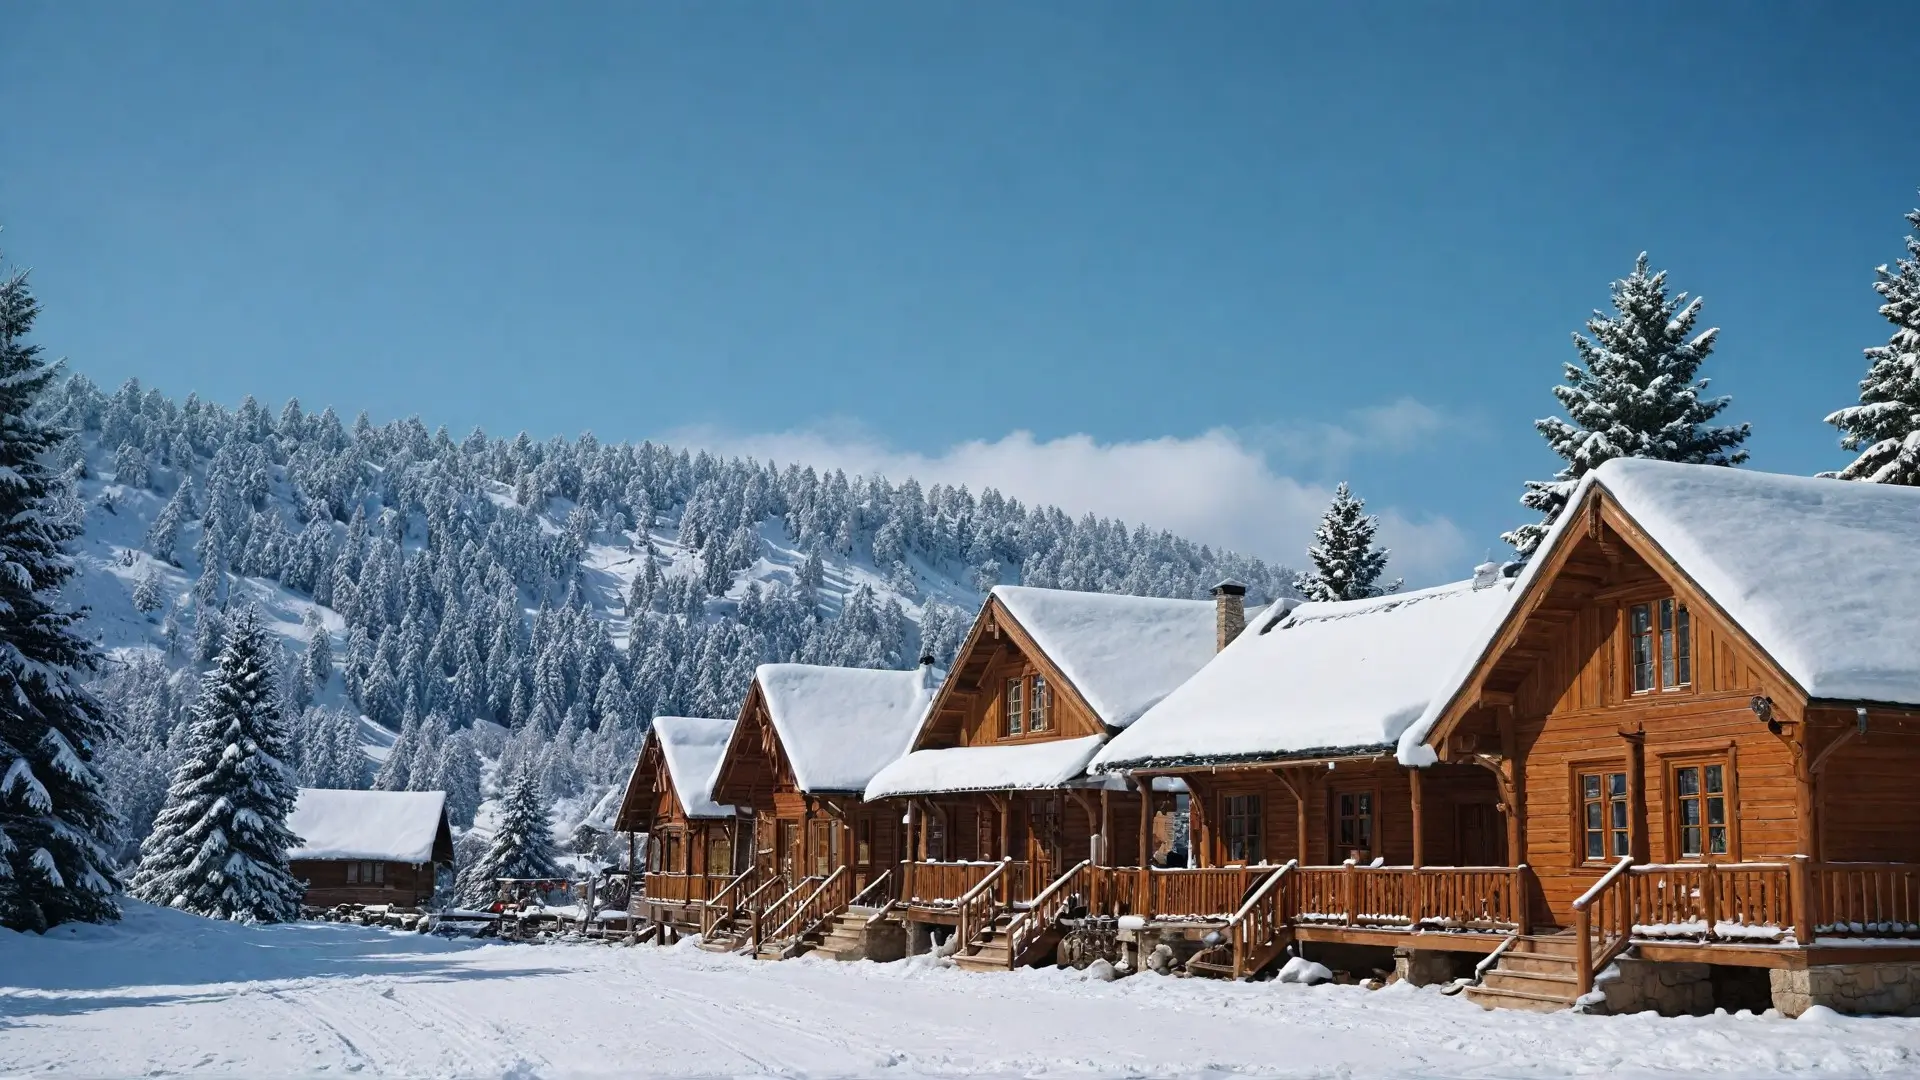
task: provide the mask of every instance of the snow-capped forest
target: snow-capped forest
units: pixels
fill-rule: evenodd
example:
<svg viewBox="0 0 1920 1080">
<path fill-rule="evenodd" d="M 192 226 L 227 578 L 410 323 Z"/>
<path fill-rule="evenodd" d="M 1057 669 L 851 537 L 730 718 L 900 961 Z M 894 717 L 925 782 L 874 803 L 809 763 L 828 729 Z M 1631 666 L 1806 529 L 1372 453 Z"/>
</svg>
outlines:
<svg viewBox="0 0 1920 1080">
<path fill-rule="evenodd" d="M 291 718 L 293 765 L 308 786 L 445 789 L 457 825 L 472 826 L 500 768 L 533 767 L 563 826 L 605 823 L 651 715 L 733 715 L 756 664 L 782 660 L 879 667 L 910 667 L 924 651 L 946 662 L 987 589 L 999 582 L 1194 598 L 1228 575 L 1249 583 L 1256 599 L 1291 592 L 1287 569 L 1148 529 L 960 488 L 735 459 L 661 445 L 432 432 L 416 418 L 380 425 L 289 402 L 275 414 L 250 398 L 233 409 L 129 382 L 112 393 L 72 375 L 41 403 L 49 419 L 78 432 L 56 460 L 71 486 L 63 512 L 80 530 L 71 598 L 89 609 L 83 629 L 110 657 L 97 688 L 121 718 L 121 735 L 97 754 L 122 825 L 122 856 L 132 856 L 163 803 L 185 734 L 199 669 L 216 657 L 237 606 L 259 605 L 281 651 L 278 681 Z"/>
</svg>

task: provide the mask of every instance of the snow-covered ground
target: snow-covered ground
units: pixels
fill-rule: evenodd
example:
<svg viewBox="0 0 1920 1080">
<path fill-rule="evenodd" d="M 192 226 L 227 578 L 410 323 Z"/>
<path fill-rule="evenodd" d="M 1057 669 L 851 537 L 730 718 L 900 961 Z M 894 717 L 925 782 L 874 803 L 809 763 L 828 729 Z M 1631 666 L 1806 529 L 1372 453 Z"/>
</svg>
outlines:
<svg viewBox="0 0 1920 1080">
<path fill-rule="evenodd" d="M 111 1076 L 194 1074 L 269 1076 L 334 1074 L 501 1077 L 782 1075 L 791 1077 L 1048 1076 L 1091 1077 L 1269 1075 L 1555 1077 L 1569 1075 L 1910 1076 L 1920 1072 L 1920 1019 L 1845 1019 L 1820 1009 L 1797 1021 L 1748 1015 L 1685 1019 L 1491 1013 L 1431 990 L 1225 983 L 1144 976 L 1103 984 L 1063 970 L 973 975 L 919 959 L 884 965 L 816 960 L 764 963 L 680 948 L 479 944 L 328 924 L 242 928 L 131 903 L 121 926 L 61 928 L 45 938 L 0 933 L 0 1074 Z"/>
</svg>

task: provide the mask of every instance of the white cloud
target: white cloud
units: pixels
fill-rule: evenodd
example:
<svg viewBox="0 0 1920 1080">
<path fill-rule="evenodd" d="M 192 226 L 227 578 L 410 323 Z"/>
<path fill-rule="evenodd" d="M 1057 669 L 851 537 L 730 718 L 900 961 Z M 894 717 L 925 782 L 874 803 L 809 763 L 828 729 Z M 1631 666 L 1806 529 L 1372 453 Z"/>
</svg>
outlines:
<svg viewBox="0 0 1920 1080">
<path fill-rule="evenodd" d="M 719 452 L 905 479 L 963 485 L 977 491 L 988 486 L 1032 504 L 1054 504 L 1075 515 L 1085 512 L 1166 529 L 1194 540 L 1252 553 L 1293 566 L 1301 565 L 1312 530 L 1331 495 L 1331 488 L 1275 472 L 1262 451 L 1231 430 L 1214 430 L 1193 437 L 1102 443 L 1083 433 L 1042 441 L 1021 430 L 992 441 L 972 440 L 931 455 L 894 449 L 865 433 L 845 430 L 810 430 L 749 436 L 696 428 L 673 433 L 669 441 Z M 1456 525 L 1445 517 L 1412 519 L 1389 507 L 1369 507 L 1382 518 L 1381 538 L 1394 552 L 1389 572 L 1417 585 L 1465 576 L 1466 542 Z"/>
<path fill-rule="evenodd" d="M 1284 460 L 1336 472 L 1343 471 L 1351 457 L 1366 452 L 1403 453 L 1423 445 L 1429 436 L 1458 426 L 1453 418 L 1411 397 L 1402 397 L 1388 404 L 1352 409 L 1343 422 L 1316 421 L 1259 428 L 1256 439 Z"/>
</svg>

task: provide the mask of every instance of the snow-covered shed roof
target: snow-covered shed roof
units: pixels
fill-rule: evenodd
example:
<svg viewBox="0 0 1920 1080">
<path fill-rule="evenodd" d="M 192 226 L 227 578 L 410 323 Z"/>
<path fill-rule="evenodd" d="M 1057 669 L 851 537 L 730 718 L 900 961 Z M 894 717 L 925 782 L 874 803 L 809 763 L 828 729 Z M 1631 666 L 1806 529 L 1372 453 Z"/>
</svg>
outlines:
<svg viewBox="0 0 1920 1080">
<path fill-rule="evenodd" d="M 1466 581 L 1423 590 L 1357 601 L 1307 603 L 1253 622 L 1214 660 L 1106 746 L 1091 763 L 1095 770 L 1317 756 L 1391 747 L 1404 728 L 1418 718 L 1479 629 L 1505 608 L 1506 582 L 1498 580 L 1479 589 Z"/>
<path fill-rule="evenodd" d="M 996 586 L 992 593 L 1109 728 L 1125 728 L 1205 665 L 1216 652 L 1215 602 L 1144 597 L 1015 586 Z"/>
<path fill-rule="evenodd" d="M 445 792 L 378 791 L 302 788 L 286 825 L 302 844 L 288 853 L 289 860 L 371 860 L 417 864 L 452 860 L 451 836 L 445 819 Z"/>
<path fill-rule="evenodd" d="M 1091 758 L 1105 741 L 1104 734 L 1073 739 L 918 750 L 888 764 L 868 783 L 866 799 L 970 791 L 1040 790 L 1060 787 L 1083 775 Z"/>
<path fill-rule="evenodd" d="M 712 797 L 715 774 L 736 723 L 731 719 L 660 716 L 652 720 L 651 731 L 659 742 L 671 783 L 686 816 L 690 818 L 723 818 L 733 815 L 734 807 L 715 802 Z"/>
<path fill-rule="evenodd" d="M 1601 487 L 1663 553 L 1812 699 L 1920 705 L 1920 489 L 1637 459 L 1615 459 L 1588 474 L 1568 502 L 1577 508 L 1595 486 Z M 1453 697 L 1467 683 L 1504 622 L 1504 616 L 1480 628 L 1467 652 L 1420 718 L 1400 738 L 1399 759 L 1417 765 L 1433 760 L 1425 740 Z M 1555 523 L 1510 593 L 1509 607 L 1523 597 L 1578 514 L 1566 512 Z"/>
<path fill-rule="evenodd" d="M 802 792 L 863 792 L 876 772 L 908 751 L 934 693 L 928 669 L 888 670 L 797 664 L 765 664 L 756 669 L 755 677 L 771 720 Z"/>
</svg>

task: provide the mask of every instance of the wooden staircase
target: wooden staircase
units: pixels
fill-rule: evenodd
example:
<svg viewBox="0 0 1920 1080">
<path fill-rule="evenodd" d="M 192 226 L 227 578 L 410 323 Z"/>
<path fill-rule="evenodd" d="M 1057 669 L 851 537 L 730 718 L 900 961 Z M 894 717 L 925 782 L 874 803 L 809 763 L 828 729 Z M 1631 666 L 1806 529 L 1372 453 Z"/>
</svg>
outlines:
<svg viewBox="0 0 1920 1080">
<path fill-rule="evenodd" d="M 1047 921 L 1034 928 L 1034 932 L 1026 936 L 1017 955 L 1009 956 L 1009 950 L 1015 946 L 1009 931 L 1019 912 L 1002 910 L 951 956 L 957 966 L 970 971 L 1006 971 L 1047 961 L 1054 956 L 1066 929 L 1057 921 Z"/>
<path fill-rule="evenodd" d="M 1567 1010 L 1579 996 L 1579 939 L 1569 934 L 1518 936 L 1511 948 L 1501 955 L 1495 967 L 1487 971 L 1480 985 L 1468 986 L 1465 991 L 1467 997 L 1486 1008 L 1506 1008 L 1542 1012 Z"/>
</svg>

